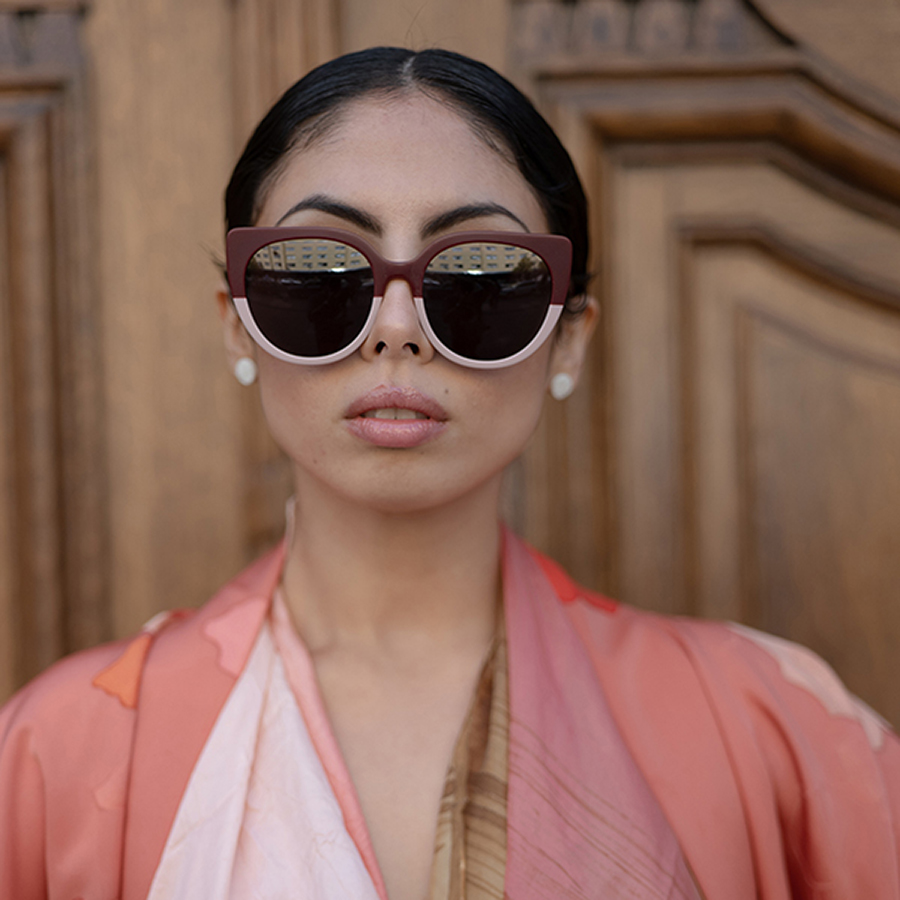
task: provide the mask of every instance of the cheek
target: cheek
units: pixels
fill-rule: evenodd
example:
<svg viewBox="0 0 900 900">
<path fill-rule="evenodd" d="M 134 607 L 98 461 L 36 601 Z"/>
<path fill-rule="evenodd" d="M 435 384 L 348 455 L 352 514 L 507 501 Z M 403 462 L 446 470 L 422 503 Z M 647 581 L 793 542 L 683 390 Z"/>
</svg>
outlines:
<svg viewBox="0 0 900 900">
<path fill-rule="evenodd" d="M 314 439 L 316 423 L 321 422 L 326 414 L 325 392 L 320 389 L 314 389 L 310 377 L 313 373 L 307 371 L 301 366 L 296 366 L 266 357 L 259 360 L 259 382 L 260 400 L 270 433 L 280 448 L 291 455 L 296 451 L 297 444 Z"/>
<path fill-rule="evenodd" d="M 513 458 L 523 450 L 539 421 L 546 393 L 546 382 L 549 357 L 548 353 L 538 353 L 533 357 L 507 370 L 499 370 L 490 382 L 482 384 L 482 389 L 473 391 L 473 408 L 477 409 L 479 426 L 484 440 L 495 447 L 503 447 L 506 454 Z"/>
</svg>

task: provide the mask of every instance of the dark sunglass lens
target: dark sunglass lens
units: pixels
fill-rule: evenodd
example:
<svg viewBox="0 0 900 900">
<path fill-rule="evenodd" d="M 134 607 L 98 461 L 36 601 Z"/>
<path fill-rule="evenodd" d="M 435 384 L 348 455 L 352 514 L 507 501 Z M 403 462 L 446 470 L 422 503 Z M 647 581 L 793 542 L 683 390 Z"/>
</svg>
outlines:
<svg viewBox="0 0 900 900">
<path fill-rule="evenodd" d="M 245 281 L 248 304 L 256 324 L 267 339 L 279 349 L 293 355 L 308 357 L 326 356 L 347 347 L 360 333 L 370 312 L 374 290 L 372 271 L 366 258 L 354 248 L 336 241 L 323 239 L 299 239 L 270 243 L 256 252 L 248 264 Z"/>
<path fill-rule="evenodd" d="M 501 244 L 465 243 L 443 251 L 432 259 L 426 270 L 423 288 L 423 297 L 428 319 L 438 339 L 454 352 L 469 359 L 480 361 L 490 361 L 507 358 L 525 348 L 537 334 L 545 319 L 552 295 L 552 281 L 549 269 L 541 257 L 525 248 Z"/>
</svg>

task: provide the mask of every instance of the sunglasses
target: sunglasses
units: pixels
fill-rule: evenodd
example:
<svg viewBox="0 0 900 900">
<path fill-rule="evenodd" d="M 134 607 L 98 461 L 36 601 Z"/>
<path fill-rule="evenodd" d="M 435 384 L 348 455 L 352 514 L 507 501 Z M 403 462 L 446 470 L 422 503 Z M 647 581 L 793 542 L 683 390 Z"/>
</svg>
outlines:
<svg viewBox="0 0 900 900">
<path fill-rule="evenodd" d="M 571 265 L 571 243 L 564 236 L 510 232 L 465 232 L 444 236 L 428 245 L 415 259 L 404 262 L 385 260 L 371 245 L 357 235 L 335 228 L 253 227 L 232 229 L 227 236 L 227 274 L 237 312 L 251 336 L 267 352 L 283 361 L 313 365 L 332 363 L 348 356 L 361 346 L 373 327 L 388 282 L 399 277 L 410 284 L 419 322 L 430 343 L 445 357 L 464 366 L 489 369 L 513 365 L 534 353 L 552 332 L 562 312 L 567 295 Z"/>
</svg>

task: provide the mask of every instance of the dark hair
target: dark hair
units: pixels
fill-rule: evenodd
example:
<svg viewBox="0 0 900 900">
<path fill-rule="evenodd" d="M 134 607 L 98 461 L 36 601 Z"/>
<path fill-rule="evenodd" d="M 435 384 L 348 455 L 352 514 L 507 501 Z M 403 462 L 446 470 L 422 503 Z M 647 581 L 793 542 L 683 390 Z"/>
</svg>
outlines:
<svg viewBox="0 0 900 900">
<path fill-rule="evenodd" d="M 568 236 L 574 248 L 570 298 L 580 297 L 587 287 L 588 226 L 586 198 L 572 161 L 551 127 L 516 87 L 487 65 L 451 51 L 432 49 L 417 52 L 402 48 L 380 47 L 345 55 L 317 67 L 287 90 L 256 128 L 235 167 L 225 195 L 226 225 L 230 228 L 254 224 L 266 188 L 289 154 L 322 134 L 348 102 L 372 94 L 397 95 L 414 89 L 451 103 L 500 153 L 508 153 L 539 199 L 551 232 Z"/>
</svg>

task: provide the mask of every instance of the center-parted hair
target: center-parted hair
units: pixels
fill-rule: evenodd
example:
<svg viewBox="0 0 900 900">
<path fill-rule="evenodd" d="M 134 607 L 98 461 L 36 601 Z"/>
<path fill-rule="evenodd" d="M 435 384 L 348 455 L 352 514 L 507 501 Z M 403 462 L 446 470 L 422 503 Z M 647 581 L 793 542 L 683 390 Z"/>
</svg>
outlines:
<svg viewBox="0 0 900 900">
<path fill-rule="evenodd" d="M 235 167 L 225 195 L 226 228 L 254 225 L 267 189 L 291 154 L 326 133 L 349 102 L 372 95 L 399 96 L 415 90 L 449 104 L 497 151 L 510 158 L 539 199 L 551 232 L 568 237 L 573 247 L 572 275 L 569 293 L 577 312 L 577 299 L 587 287 L 588 228 L 587 205 L 583 189 L 569 155 L 550 126 L 530 102 L 514 85 L 487 65 L 451 51 L 432 49 L 417 52 L 403 48 L 377 47 L 339 57 L 312 70 L 283 94 L 254 131 Z"/>
</svg>

